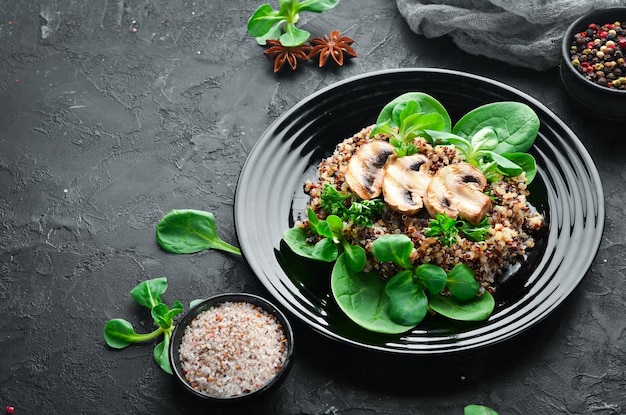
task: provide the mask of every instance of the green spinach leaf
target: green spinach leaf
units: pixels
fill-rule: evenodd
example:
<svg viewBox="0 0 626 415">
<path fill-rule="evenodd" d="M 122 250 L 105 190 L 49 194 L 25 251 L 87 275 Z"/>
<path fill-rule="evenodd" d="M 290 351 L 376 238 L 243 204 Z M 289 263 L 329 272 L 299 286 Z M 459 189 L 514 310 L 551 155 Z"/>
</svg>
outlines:
<svg viewBox="0 0 626 415">
<path fill-rule="evenodd" d="M 305 229 L 297 227 L 293 227 L 286 230 L 283 235 L 283 238 L 285 242 L 293 252 L 300 256 L 311 259 L 324 262 L 332 262 L 336 260 L 339 254 L 337 247 L 332 241 L 332 239 L 324 238 L 315 244 L 309 244 L 307 240 L 307 232 Z"/>
<path fill-rule="evenodd" d="M 533 181 L 536 176 L 537 172 L 536 160 L 532 155 L 528 153 L 517 152 L 515 153 L 503 153 L 502 156 L 506 158 L 520 167 L 524 171 L 527 180 L 527 184 L 529 184 Z"/>
<path fill-rule="evenodd" d="M 404 270 L 397 274 L 388 281 L 385 287 L 385 291 L 389 299 L 389 314 L 392 321 L 398 324 L 409 326 L 414 326 L 420 323 L 424 318 L 428 311 L 428 301 L 423 288 L 414 277 L 412 270 Z"/>
<path fill-rule="evenodd" d="M 464 409 L 464 415 L 498 415 L 498 413 L 490 408 L 480 405 L 467 405 Z"/>
<path fill-rule="evenodd" d="M 367 259 L 366 253 L 364 248 L 358 245 L 351 245 L 344 239 L 342 243 L 344 250 L 345 261 L 348 268 L 352 271 L 356 272 L 361 271 L 365 267 Z"/>
<path fill-rule="evenodd" d="M 376 239 L 372 245 L 372 251 L 376 259 L 382 262 L 392 262 L 406 269 L 412 269 L 413 266 L 410 260 L 410 255 L 414 247 L 410 238 L 403 234 L 386 234 Z"/>
<path fill-rule="evenodd" d="M 447 286 L 451 294 L 455 297 L 463 301 L 469 300 L 475 298 L 480 286 L 475 277 L 474 271 L 469 266 L 460 263 L 447 273 Z"/>
<path fill-rule="evenodd" d="M 449 115 L 443 106 L 431 96 L 420 92 L 402 94 L 386 105 L 380 113 L 377 119 L 376 124 L 372 130 L 371 135 L 382 133 L 390 136 L 390 142 L 395 148 L 396 156 L 401 157 L 416 154 L 418 150 L 413 141 L 418 136 L 428 137 L 427 131 L 450 131 L 451 123 Z"/>
<path fill-rule="evenodd" d="M 235 254 L 241 255 L 239 248 L 232 246 L 221 239 L 218 234 L 215 222 L 215 218 L 213 214 L 209 212 L 190 209 L 185 209 L 181 210 L 172 210 L 161 219 L 157 225 L 156 230 L 156 239 L 160 246 L 167 252 L 178 254 L 186 254 L 195 253 L 207 249 L 216 249 Z"/>
<path fill-rule="evenodd" d="M 409 330 L 414 326 L 398 324 L 392 321 L 389 315 L 388 297 L 385 292 L 385 282 L 379 277 L 377 273 L 353 272 L 349 270 L 342 253 L 335 263 L 331 275 L 331 290 L 334 297 L 341 310 L 353 321 L 360 326 L 370 331 L 387 334 L 399 334 Z"/>
<path fill-rule="evenodd" d="M 105 324 L 104 331 L 104 337 L 107 344 L 111 347 L 117 349 L 121 349 L 138 342 L 142 342 L 151 340 L 159 336 L 162 332 L 162 330 L 156 330 L 152 332 L 143 334 L 136 333 L 131 323 L 123 319 L 112 319 Z"/>
<path fill-rule="evenodd" d="M 510 102 L 506 101 L 492 103 L 481 106 L 467 113 L 453 126 L 452 133 L 468 139 L 484 128 L 494 129 L 500 143 L 491 149 L 498 154 L 516 152 L 525 152 L 531 147 L 535 140 L 539 129 L 540 121 L 535 112 L 528 105 L 518 102 Z"/>
<path fill-rule="evenodd" d="M 167 288 L 167 279 L 164 277 L 147 280 L 142 282 L 132 289 L 130 293 L 131 297 L 135 300 L 135 302 L 149 309 L 153 308 L 157 305 L 162 303 L 162 296 Z"/>
<path fill-rule="evenodd" d="M 427 114 L 434 113 L 439 115 L 443 121 L 442 131 L 451 131 L 451 119 L 446 109 L 442 104 L 430 95 L 420 92 L 409 92 L 399 96 L 384 106 L 379 115 L 376 121 L 376 124 L 382 124 L 389 121 L 391 127 L 400 127 L 397 121 L 393 121 L 393 112 L 397 105 L 400 109 L 402 104 L 406 105 L 407 102 L 412 101 L 418 104 L 417 111 L 423 114 Z"/>
<path fill-rule="evenodd" d="M 451 319 L 462 321 L 482 321 L 488 319 L 492 313 L 495 306 L 495 302 L 492 296 L 489 292 L 485 291 L 482 295 L 476 297 L 469 301 L 462 301 L 452 296 L 435 295 L 431 297 L 429 305 L 431 309 L 441 315 Z"/>
<path fill-rule="evenodd" d="M 415 275 L 421 283 L 425 286 L 429 293 L 433 294 L 438 294 L 445 288 L 447 280 L 447 274 L 441 267 L 431 264 L 420 264 L 415 270 Z"/>
</svg>

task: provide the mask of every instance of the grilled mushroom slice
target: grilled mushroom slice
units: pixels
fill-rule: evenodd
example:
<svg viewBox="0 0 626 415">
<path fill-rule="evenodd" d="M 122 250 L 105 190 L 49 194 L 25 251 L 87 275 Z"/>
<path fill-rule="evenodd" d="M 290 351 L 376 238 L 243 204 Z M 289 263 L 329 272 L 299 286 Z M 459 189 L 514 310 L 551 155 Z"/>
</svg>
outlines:
<svg viewBox="0 0 626 415">
<path fill-rule="evenodd" d="M 432 177 L 428 172 L 431 164 L 430 160 L 425 156 L 421 154 L 416 154 L 408 156 L 400 157 L 387 164 L 383 183 L 383 195 L 386 202 L 394 209 L 399 212 L 411 215 L 420 211 L 423 207 L 423 198 L 426 194 L 427 189 Z"/>
<path fill-rule="evenodd" d="M 372 142 L 362 145 L 355 153 L 350 160 L 348 166 L 345 176 L 346 181 L 353 193 L 362 199 L 367 200 L 375 198 L 381 195 L 384 173 L 384 168 L 389 158 L 395 158 L 394 151 L 394 147 L 386 141 L 372 141 Z"/>
<path fill-rule="evenodd" d="M 434 218 L 438 212 L 453 218 L 461 217 L 473 225 L 477 225 L 490 208 L 491 199 L 483 193 L 488 181 L 480 170 L 468 163 L 459 163 L 446 166 L 437 172 L 429 184 L 424 201 L 429 214 Z"/>
</svg>

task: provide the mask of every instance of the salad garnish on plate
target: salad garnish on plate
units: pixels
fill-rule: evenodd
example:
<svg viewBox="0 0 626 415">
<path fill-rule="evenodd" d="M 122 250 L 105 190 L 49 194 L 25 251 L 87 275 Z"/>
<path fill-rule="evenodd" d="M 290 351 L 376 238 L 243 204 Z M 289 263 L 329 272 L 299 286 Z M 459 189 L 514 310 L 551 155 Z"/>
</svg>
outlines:
<svg viewBox="0 0 626 415">
<path fill-rule="evenodd" d="M 317 180 L 305 182 L 304 191 L 310 196 L 306 216 L 285 232 L 283 238 L 292 251 L 303 257 L 333 263 L 330 285 L 333 296 L 346 316 L 363 328 L 376 332 L 394 334 L 405 332 L 419 324 L 431 313 L 456 320 L 477 321 L 488 319 L 495 307 L 493 282 L 500 274 L 523 257 L 535 244 L 532 234 L 543 226 L 543 218 L 528 202 L 528 185 L 536 176 L 535 158 L 527 152 L 532 146 L 539 130 L 539 118 L 529 106 L 516 102 L 495 102 L 473 109 L 453 124 L 445 107 L 433 97 L 421 92 L 410 92 L 400 96 L 383 107 L 375 123 L 339 143 L 332 154 L 319 163 Z"/>
</svg>

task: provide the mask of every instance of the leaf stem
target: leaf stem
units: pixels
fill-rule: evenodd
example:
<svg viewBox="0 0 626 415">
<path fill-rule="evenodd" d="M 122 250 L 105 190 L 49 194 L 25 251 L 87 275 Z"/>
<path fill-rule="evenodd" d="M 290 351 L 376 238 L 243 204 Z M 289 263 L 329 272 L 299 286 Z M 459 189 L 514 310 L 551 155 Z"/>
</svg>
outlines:
<svg viewBox="0 0 626 415">
<path fill-rule="evenodd" d="M 241 256 L 242 254 L 240 249 L 222 240 L 218 240 L 213 242 L 216 246 L 215 247 L 216 249 L 220 249 L 226 252 L 227 252 Z"/>
<path fill-rule="evenodd" d="M 136 335 L 135 342 L 143 342 L 151 340 L 158 337 L 162 334 L 163 334 L 164 330 L 164 329 L 160 327 L 155 330 L 151 332 L 147 333 L 137 333 Z"/>
</svg>

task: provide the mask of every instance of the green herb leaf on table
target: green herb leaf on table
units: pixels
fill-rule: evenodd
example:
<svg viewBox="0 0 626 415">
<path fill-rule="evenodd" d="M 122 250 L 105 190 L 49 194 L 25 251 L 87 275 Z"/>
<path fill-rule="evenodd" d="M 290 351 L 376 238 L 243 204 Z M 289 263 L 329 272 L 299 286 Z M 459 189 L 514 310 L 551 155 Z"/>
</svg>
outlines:
<svg viewBox="0 0 626 415">
<path fill-rule="evenodd" d="M 283 46 L 288 47 L 295 47 L 303 44 L 310 38 L 310 32 L 296 27 L 301 12 L 306 11 L 317 13 L 321 13 L 334 7 L 339 3 L 339 0 L 279 0 L 279 9 L 275 9 L 268 3 L 262 5 L 257 8 L 248 21 L 247 27 L 249 35 L 255 38 L 259 44 L 264 45 L 268 39 L 278 39 Z"/>
<path fill-rule="evenodd" d="M 490 408 L 485 406 L 479 405 L 467 405 L 464 409 L 464 415 L 498 415 L 498 413 Z"/>
<path fill-rule="evenodd" d="M 167 305 L 162 302 L 162 296 L 167 288 L 167 280 L 162 277 L 141 282 L 131 290 L 131 296 L 138 304 L 149 308 L 157 329 L 149 333 L 141 334 L 136 333 L 131 323 L 123 319 L 111 319 L 104 326 L 103 335 L 107 345 L 118 350 L 135 343 L 148 341 L 163 335 L 163 340 L 155 346 L 153 354 L 156 361 L 166 373 L 173 374 L 167 352 L 174 327 L 174 318 L 183 311 L 183 306 L 179 301 L 175 301 L 170 309 Z"/>
<path fill-rule="evenodd" d="M 156 278 L 144 281 L 131 290 L 130 295 L 135 301 L 137 303 L 149 309 L 153 309 L 157 305 L 162 303 L 162 296 L 167 288 L 167 280 L 164 276 L 160 278 Z"/>
<path fill-rule="evenodd" d="M 161 335 L 162 331 L 160 328 L 152 332 L 143 334 L 136 333 L 131 323 L 123 319 L 112 319 L 105 324 L 104 331 L 104 337 L 107 344 L 111 347 L 117 349 L 121 349 L 138 342 L 142 342 L 151 340 Z"/>
<path fill-rule="evenodd" d="M 171 310 L 166 304 L 161 303 L 154 306 L 151 310 L 151 315 L 156 324 L 160 327 L 164 329 L 170 329 L 173 325 L 173 321 L 175 316 L 179 314 L 183 311 L 183 306 L 178 300 L 173 303 Z"/>
<path fill-rule="evenodd" d="M 181 210 L 173 210 L 166 214 L 158 223 L 156 229 L 156 239 L 161 248 L 168 252 L 178 254 L 189 254 L 198 252 L 207 249 L 215 249 L 220 250 L 241 256 L 240 249 L 224 241 L 219 237 L 216 226 L 214 215 L 209 212 L 190 209 L 183 209 Z"/>
</svg>

